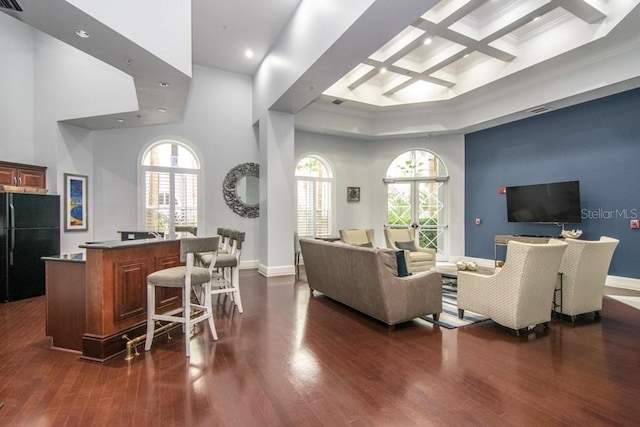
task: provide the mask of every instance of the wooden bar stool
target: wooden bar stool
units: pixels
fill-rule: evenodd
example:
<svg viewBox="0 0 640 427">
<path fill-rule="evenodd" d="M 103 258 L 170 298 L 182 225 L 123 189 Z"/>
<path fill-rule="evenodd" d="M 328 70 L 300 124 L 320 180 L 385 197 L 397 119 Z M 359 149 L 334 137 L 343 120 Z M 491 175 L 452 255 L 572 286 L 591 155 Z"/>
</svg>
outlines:
<svg viewBox="0 0 640 427">
<path fill-rule="evenodd" d="M 210 298 L 205 298 L 199 303 L 191 303 L 192 289 L 196 295 L 203 293 L 208 296 L 211 292 L 213 272 L 219 244 L 219 236 L 214 237 L 181 239 L 180 244 L 180 262 L 186 262 L 185 266 L 174 267 L 157 271 L 147 276 L 147 328 L 145 346 L 145 351 L 150 350 L 154 335 L 155 321 L 162 321 L 182 323 L 185 334 L 185 343 L 186 357 L 190 357 L 190 332 L 193 325 L 207 319 L 213 339 L 217 341 L 217 335 L 214 323 Z M 182 307 L 161 314 L 156 312 L 156 287 L 171 287 L 183 289 L 182 302 Z M 208 253 L 213 260 L 210 266 L 206 267 L 194 266 L 195 253 Z M 198 312 L 192 319 L 191 314 L 192 309 Z"/>
</svg>

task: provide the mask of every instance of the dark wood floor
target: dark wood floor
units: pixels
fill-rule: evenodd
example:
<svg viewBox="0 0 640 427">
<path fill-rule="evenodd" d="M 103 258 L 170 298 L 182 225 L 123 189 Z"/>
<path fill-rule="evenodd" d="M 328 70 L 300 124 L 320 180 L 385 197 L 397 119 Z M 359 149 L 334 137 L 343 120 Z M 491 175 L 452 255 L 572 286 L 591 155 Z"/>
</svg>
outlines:
<svg viewBox="0 0 640 427">
<path fill-rule="evenodd" d="M 51 350 L 45 332 L 44 296 L 0 305 L 0 403 L 0 426 L 346 426 L 446 426 L 483 425 L 542 426 L 569 425 L 637 426 L 640 421 L 640 311 L 605 297 L 601 320 L 581 319 L 575 323 L 554 323 L 548 331 L 540 327 L 530 335 L 517 337 L 490 321 L 450 331 L 417 319 L 388 334 L 386 326 L 319 295 L 310 299 L 306 281 L 287 278 L 265 279 L 253 271 L 241 272 L 244 315 L 232 311 L 228 302 L 217 306 L 216 323 L 220 339 L 216 343 L 201 329 L 191 341 L 191 359 L 185 359 L 182 335 L 156 342 L 151 351 L 128 362 L 120 356 L 104 364 L 83 361 L 75 354 Z M 615 289 L 615 293 L 635 294 Z"/>
</svg>

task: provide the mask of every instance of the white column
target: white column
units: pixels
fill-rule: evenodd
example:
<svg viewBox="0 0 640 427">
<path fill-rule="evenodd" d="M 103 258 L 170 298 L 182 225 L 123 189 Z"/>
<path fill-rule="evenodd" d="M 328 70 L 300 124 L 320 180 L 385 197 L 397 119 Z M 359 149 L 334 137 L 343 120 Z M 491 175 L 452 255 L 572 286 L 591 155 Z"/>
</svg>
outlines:
<svg viewBox="0 0 640 427">
<path fill-rule="evenodd" d="M 293 242 L 295 214 L 294 145 L 294 114 L 268 111 L 259 120 L 260 182 L 260 243 L 259 252 L 260 258 L 259 273 L 267 277 L 283 275 L 295 274 L 294 263 L 294 251 Z"/>
</svg>

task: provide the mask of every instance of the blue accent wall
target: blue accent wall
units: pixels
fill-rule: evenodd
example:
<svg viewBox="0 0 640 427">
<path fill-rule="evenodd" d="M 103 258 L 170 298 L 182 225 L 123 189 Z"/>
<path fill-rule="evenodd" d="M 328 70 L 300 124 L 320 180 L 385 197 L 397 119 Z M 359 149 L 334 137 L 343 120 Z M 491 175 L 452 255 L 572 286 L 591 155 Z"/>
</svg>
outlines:
<svg viewBox="0 0 640 427">
<path fill-rule="evenodd" d="M 582 221 L 578 224 L 567 224 L 565 228 L 583 230 L 583 239 L 596 240 L 603 235 L 618 238 L 620 242 L 613 258 L 609 274 L 624 277 L 640 278 L 640 229 L 630 229 L 630 219 L 640 218 L 640 88 L 629 91 L 466 135 L 465 140 L 465 256 L 494 259 L 494 234 L 509 234 L 558 235 L 561 229 L 553 224 L 507 223 L 506 196 L 498 192 L 500 187 L 562 181 L 580 180 Z M 476 217 L 481 219 L 480 225 L 475 224 Z"/>
</svg>

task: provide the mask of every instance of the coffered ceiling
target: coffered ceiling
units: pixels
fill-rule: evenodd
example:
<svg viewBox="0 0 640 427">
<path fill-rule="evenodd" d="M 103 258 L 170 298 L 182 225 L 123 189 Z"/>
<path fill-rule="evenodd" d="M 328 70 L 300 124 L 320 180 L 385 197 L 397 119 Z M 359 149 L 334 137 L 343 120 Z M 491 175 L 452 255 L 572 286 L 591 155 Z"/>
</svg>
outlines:
<svg viewBox="0 0 640 427">
<path fill-rule="evenodd" d="M 605 20 L 608 9 L 606 1 L 573 0 L 569 1 L 521 0 L 447 0 L 441 1 L 378 50 L 371 55 L 323 93 L 341 100 L 349 100 L 377 106 L 389 106 L 449 99 L 527 67 L 561 54 L 607 34 L 596 24 Z"/>
</svg>

